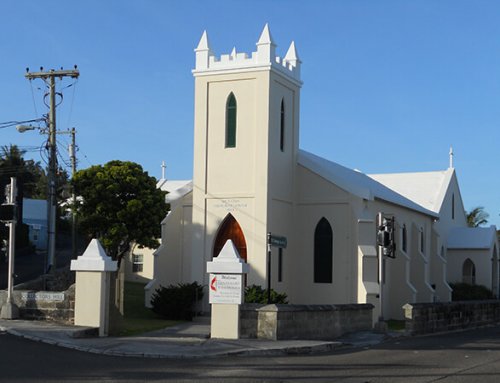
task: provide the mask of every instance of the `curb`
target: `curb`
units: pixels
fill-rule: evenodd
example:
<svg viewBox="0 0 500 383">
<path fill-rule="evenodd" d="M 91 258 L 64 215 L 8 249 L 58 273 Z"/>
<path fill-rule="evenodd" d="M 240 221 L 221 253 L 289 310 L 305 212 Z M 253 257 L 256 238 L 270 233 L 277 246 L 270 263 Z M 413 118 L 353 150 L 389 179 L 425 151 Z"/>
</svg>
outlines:
<svg viewBox="0 0 500 383">
<path fill-rule="evenodd" d="M 110 356 L 129 357 L 177 359 L 191 359 L 210 358 L 230 356 L 261 356 L 284 355 L 303 355 L 327 352 L 346 346 L 341 342 L 331 342 L 310 346 L 294 346 L 288 347 L 263 349 L 253 348 L 215 352 L 211 353 L 190 354 L 186 353 L 152 353 L 130 352 L 96 349 L 98 348 L 81 346 L 73 344 L 25 334 L 18 331 L 0 326 L 0 331 L 3 331 L 11 335 L 20 337 L 28 340 L 65 348 L 77 351 Z"/>
</svg>

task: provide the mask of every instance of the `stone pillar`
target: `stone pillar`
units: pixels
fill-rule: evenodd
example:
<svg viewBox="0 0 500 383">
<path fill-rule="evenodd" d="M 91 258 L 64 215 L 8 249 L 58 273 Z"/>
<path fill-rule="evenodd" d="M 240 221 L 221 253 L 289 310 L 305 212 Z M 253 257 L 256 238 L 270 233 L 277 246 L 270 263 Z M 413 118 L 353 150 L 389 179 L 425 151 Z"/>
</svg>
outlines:
<svg viewBox="0 0 500 383">
<path fill-rule="evenodd" d="M 110 273 L 117 271 L 117 262 L 112 260 L 106 253 L 97 239 L 92 239 L 84 253 L 75 260 L 71 260 L 71 270 L 76 272 L 75 311 L 75 325 L 95 327 L 99 329 L 99 336 L 107 336 L 108 332 L 109 316 Z"/>
<path fill-rule="evenodd" d="M 211 305 L 211 337 L 223 339 L 239 339 L 240 333 L 240 306 L 244 299 L 243 288 L 243 274 L 248 273 L 248 264 L 243 261 L 240 257 L 237 250 L 231 240 L 228 240 L 217 257 L 211 262 L 207 262 L 207 272 L 210 273 L 209 284 L 209 302 Z"/>
</svg>

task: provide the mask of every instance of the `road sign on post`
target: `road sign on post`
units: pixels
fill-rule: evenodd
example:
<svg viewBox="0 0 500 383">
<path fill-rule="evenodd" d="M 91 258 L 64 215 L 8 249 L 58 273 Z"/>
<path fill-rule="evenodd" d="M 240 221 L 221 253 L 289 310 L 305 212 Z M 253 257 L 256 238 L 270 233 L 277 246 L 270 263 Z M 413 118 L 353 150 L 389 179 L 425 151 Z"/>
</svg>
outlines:
<svg viewBox="0 0 500 383">
<path fill-rule="evenodd" d="M 270 304 L 271 302 L 271 247 L 286 248 L 287 246 L 287 238 L 283 236 L 273 235 L 269 232 L 267 236 L 268 257 L 267 258 L 267 303 Z"/>
<path fill-rule="evenodd" d="M 269 233 L 269 245 L 280 248 L 286 248 L 287 246 L 287 238 L 283 236 L 281 236 L 273 235 Z"/>
</svg>

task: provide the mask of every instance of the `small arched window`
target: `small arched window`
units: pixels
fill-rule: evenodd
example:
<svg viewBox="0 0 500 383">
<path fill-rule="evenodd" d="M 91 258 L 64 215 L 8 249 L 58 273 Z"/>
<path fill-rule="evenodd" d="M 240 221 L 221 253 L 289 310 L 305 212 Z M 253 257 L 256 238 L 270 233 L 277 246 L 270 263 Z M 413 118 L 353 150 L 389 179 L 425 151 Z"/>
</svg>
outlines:
<svg viewBox="0 0 500 383">
<path fill-rule="evenodd" d="M 281 102 L 280 121 L 280 149 L 283 153 L 284 150 L 285 138 L 285 109 L 284 100 L 283 98 Z"/>
<path fill-rule="evenodd" d="M 314 235 L 314 283 L 332 283 L 333 271 L 333 231 L 330 224 L 327 219 L 323 217 L 317 224 Z"/>
<path fill-rule="evenodd" d="M 473 285 L 475 284 L 476 272 L 474 263 L 468 258 L 464 261 L 463 266 L 463 273 L 462 282 L 465 283 Z"/>
<path fill-rule="evenodd" d="M 402 251 L 407 252 L 407 229 L 405 224 L 403 224 L 401 235 L 401 245 Z"/>
<path fill-rule="evenodd" d="M 233 93 L 231 92 L 227 99 L 226 106 L 226 127 L 225 148 L 232 148 L 236 147 L 236 136 L 237 114 L 237 106 L 236 99 Z"/>
</svg>

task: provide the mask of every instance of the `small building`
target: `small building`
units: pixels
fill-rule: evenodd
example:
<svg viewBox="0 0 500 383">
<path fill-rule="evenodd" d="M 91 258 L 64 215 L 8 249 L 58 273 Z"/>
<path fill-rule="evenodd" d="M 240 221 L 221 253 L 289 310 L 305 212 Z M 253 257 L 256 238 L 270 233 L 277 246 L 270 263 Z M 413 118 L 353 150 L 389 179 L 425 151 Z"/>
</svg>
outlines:
<svg viewBox="0 0 500 383">
<path fill-rule="evenodd" d="M 448 238 L 448 257 L 450 260 L 448 267 L 448 281 L 451 283 L 464 283 L 476 285 L 482 285 L 493 291 L 494 296 L 498 297 L 499 289 L 499 263 L 498 244 L 496 230 L 496 226 L 471 228 L 465 227 L 454 228 Z"/>
<path fill-rule="evenodd" d="M 46 250 L 47 248 L 48 233 L 47 214 L 47 200 L 31 199 L 23 198 L 23 204 L 22 219 L 23 223 L 29 226 L 29 240 L 35 246 L 37 250 Z"/>
</svg>

